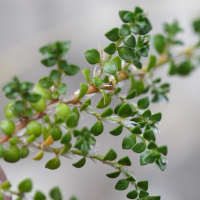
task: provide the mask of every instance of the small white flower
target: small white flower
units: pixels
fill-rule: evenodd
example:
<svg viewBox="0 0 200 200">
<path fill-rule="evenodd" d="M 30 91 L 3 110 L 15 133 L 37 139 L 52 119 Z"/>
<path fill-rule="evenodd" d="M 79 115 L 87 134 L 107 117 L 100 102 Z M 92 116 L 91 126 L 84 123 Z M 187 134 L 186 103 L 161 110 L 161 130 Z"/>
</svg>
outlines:
<svg viewBox="0 0 200 200">
<path fill-rule="evenodd" d="M 125 119 L 121 121 L 123 122 L 122 123 L 125 127 L 130 128 L 135 128 L 135 124 L 138 124 L 136 122 L 128 120 L 129 119 Z"/>
<path fill-rule="evenodd" d="M 88 157 L 92 157 L 100 155 L 99 154 L 99 149 L 96 147 L 99 147 L 99 144 L 97 143 L 94 145 L 90 145 L 89 147 L 90 149 L 88 153 Z"/>
</svg>

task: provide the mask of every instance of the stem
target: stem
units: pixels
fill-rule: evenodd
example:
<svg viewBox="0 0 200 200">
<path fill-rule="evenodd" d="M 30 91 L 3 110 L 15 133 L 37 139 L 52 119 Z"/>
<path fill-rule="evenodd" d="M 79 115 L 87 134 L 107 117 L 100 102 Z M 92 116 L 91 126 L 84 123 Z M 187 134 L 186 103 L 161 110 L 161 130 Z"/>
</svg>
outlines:
<svg viewBox="0 0 200 200">
<path fill-rule="evenodd" d="M 19 131 L 20 130 L 26 126 L 30 121 L 39 119 L 46 115 L 45 113 L 40 113 L 37 119 L 27 118 L 23 121 L 20 124 L 16 125 L 15 132 Z M 157 63 L 155 67 L 156 68 L 161 66 L 169 61 L 169 59 L 166 53 L 160 55 L 160 58 Z M 122 70 L 118 75 L 118 80 L 119 82 L 125 80 L 129 78 L 129 74 L 127 74 L 125 70 Z M 71 100 L 63 103 L 67 104 L 75 104 L 79 103 L 79 101 L 77 95 L 76 96 L 75 93 L 70 96 L 71 98 Z M 87 94 L 97 93 L 99 90 L 92 84 L 90 84 L 88 88 Z M 186 54 L 186 55 L 191 54 L 191 52 L 196 48 L 192 47 L 191 49 L 191 47 L 180 53 L 183 54 L 183 55 Z M 4 137 L 0 138 L 0 142 L 1 144 L 7 141 L 11 136 L 2 136 Z M 112 86 L 106 86 L 103 88 L 101 89 L 112 90 L 114 85 L 115 85 L 115 79 L 112 83 Z M 59 99 L 55 99 L 57 100 L 52 100 L 46 107 L 46 109 L 51 105 L 60 101 Z M 116 45 L 119 45 L 122 39 L 121 37 L 116 43 Z M 146 71 L 146 69 L 141 70 L 145 73 Z M 33 115 L 37 115 L 38 114 L 37 112 Z"/>
</svg>

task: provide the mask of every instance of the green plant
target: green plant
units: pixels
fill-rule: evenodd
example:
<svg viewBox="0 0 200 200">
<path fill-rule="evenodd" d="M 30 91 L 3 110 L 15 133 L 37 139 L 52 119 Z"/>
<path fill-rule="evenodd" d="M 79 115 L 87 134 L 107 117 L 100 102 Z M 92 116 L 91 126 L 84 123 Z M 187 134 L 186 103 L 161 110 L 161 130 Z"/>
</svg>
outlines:
<svg viewBox="0 0 200 200">
<path fill-rule="evenodd" d="M 177 34 L 182 31 L 176 20 L 171 24 L 164 23 L 164 34 L 153 35 L 153 45 L 160 56 L 148 55 L 151 37 L 148 33 L 152 30 L 151 24 L 141 8 L 136 7 L 134 11 L 120 11 L 119 15 L 123 23 L 121 27 L 112 29 L 104 35 L 112 42 L 102 50 L 90 49 L 85 51 L 84 55 L 89 64 L 94 65 L 93 78 L 89 68 L 82 70 L 87 83 L 80 83 L 80 89 L 69 97 L 60 97 L 67 94 L 67 86 L 63 81 L 63 76 L 73 76 L 79 72 L 80 68 L 73 64 L 69 64 L 64 58 L 70 47 L 70 41 L 59 41 L 41 47 L 40 51 L 45 58 L 40 62 L 47 67 L 55 67 L 47 77 L 42 77 L 36 85 L 27 81 L 22 82 L 15 76 L 11 82 L 6 84 L 3 88 L 6 97 L 13 100 L 5 106 L 6 119 L 1 122 L 0 126 L 5 135 L 0 140 L 0 157 L 8 162 L 13 163 L 29 155 L 29 147 L 34 147 L 40 151 L 32 158 L 36 160 L 42 159 L 44 153 L 49 152 L 54 153 L 55 157 L 47 162 L 45 167 L 51 170 L 59 168 L 61 164 L 60 157 L 75 154 L 81 157 L 79 161 L 72 165 L 78 169 L 84 166 L 88 158 L 99 161 L 114 168 L 114 172 L 105 175 L 110 178 L 118 178 L 114 186 L 116 190 L 126 190 L 131 183 L 133 188 L 127 192 L 127 198 L 131 199 L 160 200 L 161 196 L 153 196 L 148 194 L 148 180 L 137 181 L 135 175 L 130 171 L 131 159 L 127 156 L 117 159 L 117 154 L 114 149 L 110 149 L 105 156 L 98 155 L 93 149 L 96 143 L 96 137 L 103 133 L 105 123 L 115 123 L 116 127 L 108 133 L 114 136 L 119 136 L 125 129 L 128 133 L 122 141 L 122 149 L 132 151 L 140 154 L 140 165 L 143 166 L 154 162 L 160 170 L 164 171 L 166 167 L 167 146 L 161 146 L 156 144 L 157 123 L 162 119 L 162 113 L 153 114 L 149 108 L 150 102 L 149 96 L 139 97 L 150 91 L 152 95 L 151 102 L 168 101 L 167 95 L 171 86 L 167 83 L 162 83 L 160 78 L 154 79 L 154 70 L 166 63 L 170 63 L 169 70 L 169 75 L 177 75 L 184 76 L 189 74 L 199 65 L 199 57 L 195 53 L 199 43 L 175 56 L 171 50 L 175 45 L 183 45 L 183 42 L 176 38 Z M 8 193 L 17 195 L 19 199 L 24 199 L 26 193 L 30 192 L 32 188 L 32 183 L 29 178 L 22 181 L 18 187 L 18 192 L 10 189 L 11 185 L 6 179 L 2 180 L 0 187 L 1 194 L 0 199 Z M 93 115 L 97 120 L 95 124 L 77 128 L 80 116 L 84 112 Z M 91 105 L 91 97 L 98 92 L 103 98 L 96 104 L 96 108 L 105 110 L 97 112 Z M 50 192 L 51 198 L 57 200 L 62 199 L 59 188 L 55 187 Z M 129 90 L 126 94 L 121 88 L 121 82 L 129 79 Z M 33 200 L 46 199 L 45 195 L 39 191 L 35 191 Z M 111 108 L 111 103 L 113 96 L 120 102 L 115 108 Z M 199 34 L 200 21 L 194 21 L 194 30 Z M 148 66 L 142 65 L 143 57 L 149 57 Z M 60 141 L 58 147 L 51 146 L 54 141 Z M 13 119 L 21 121 L 18 125 L 13 124 Z M 1 144 L 9 142 L 10 147 L 5 147 Z M 126 178 L 119 178 L 121 173 Z M 1 169 L 1 177 L 3 172 Z"/>
</svg>

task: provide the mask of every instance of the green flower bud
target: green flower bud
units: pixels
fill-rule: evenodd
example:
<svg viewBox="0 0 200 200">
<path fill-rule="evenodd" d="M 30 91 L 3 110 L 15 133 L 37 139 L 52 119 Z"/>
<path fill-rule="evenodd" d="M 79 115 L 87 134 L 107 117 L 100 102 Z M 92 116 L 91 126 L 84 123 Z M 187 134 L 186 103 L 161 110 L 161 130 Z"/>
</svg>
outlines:
<svg viewBox="0 0 200 200">
<path fill-rule="evenodd" d="M 29 135 L 34 135 L 35 137 L 39 137 L 40 136 L 42 132 L 42 128 L 41 124 L 35 121 L 32 121 L 28 123 L 26 127 L 27 131 L 25 132 Z"/>
<path fill-rule="evenodd" d="M 20 157 L 20 151 L 18 147 L 14 145 L 13 145 L 9 146 L 9 147 L 5 149 L 4 154 L 4 160 L 7 162 L 14 163 L 18 161 L 19 161 Z"/>
<path fill-rule="evenodd" d="M 46 106 L 46 102 L 44 98 L 42 97 L 38 102 L 34 103 L 30 103 L 31 107 L 38 112 L 42 112 L 45 108 Z"/>
<path fill-rule="evenodd" d="M 23 158 L 27 157 L 29 154 L 29 149 L 25 146 L 23 146 L 20 150 L 20 157 Z"/>
<path fill-rule="evenodd" d="M 56 112 L 59 117 L 63 118 L 67 118 L 68 116 L 71 112 L 70 108 L 65 104 L 63 103 L 59 103 L 56 107 Z"/>
<path fill-rule="evenodd" d="M 62 138 L 62 133 L 60 129 L 57 127 L 53 127 L 50 132 L 51 136 L 52 136 L 54 141 L 56 141 L 60 140 L 61 136 Z"/>
<path fill-rule="evenodd" d="M 12 106 L 16 103 L 14 102 L 9 102 L 6 106 L 4 110 L 4 112 L 5 116 L 9 119 L 15 117 L 16 116 L 12 109 Z"/>
<path fill-rule="evenodd" d="M 2 131 L 7 135 L 11 136 L 15 131 L 15 125 L 11 120 L 7 119 L 6 119 L 2 121 L 1 120 L 0 126 Z"/>
<path fill-rule="evenodd" d="M 51 100 L 52 99 L 51 94 L 51 90 L 50 89 L 46 89 L 41 86 L 39 85 L 41 84 L 36 84 L 33 90 L 33 92 L 39 94 L 45 99 Z"/>
</svg>

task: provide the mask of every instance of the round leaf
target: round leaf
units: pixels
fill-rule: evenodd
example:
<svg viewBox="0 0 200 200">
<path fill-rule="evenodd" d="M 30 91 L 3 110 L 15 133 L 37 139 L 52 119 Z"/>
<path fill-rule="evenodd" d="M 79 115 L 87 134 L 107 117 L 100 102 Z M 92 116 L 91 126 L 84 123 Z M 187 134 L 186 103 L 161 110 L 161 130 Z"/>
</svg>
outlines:
<svg viewBox="0 0 200 200">
<path fill-rule="evenodd" d="M 31 179 L 28 178 L 26 179 L 19 183 L 21 184 L 18 185 L 18 189 L 22 192 L 24 193 L 29 192 L 32 190 L 32 183 Z"/>
<path fill-rule="evenodd" d="M 136 142 L 136 136 L 134 134 L 130 134 L 130 135 L 125 136 L 122 142 L 122 148 L 125 149 L 131 149 Z"/>
<path fill-rule="evenodd" d="M 125 179 L 120 179 L 115 186 L 115 189 L 118 190 L 126 190 L 127 189 L 129 185 L 129 181 L 128 181 Z"/>
<path fill-rule="evenodd" d="M 145 98 L 141 98 L 138 102 L 137 105 L 139 109 L 145 109 L 149 106 L 150 102 L 149 97 L 143 97 Z"/>
<path fill-rule="evenodd" d="M 96 136 L 100 135 L 103 131 L 104 129 L 103 125 L 101 121 L 102 120 L 98 120 L 91 128 L 90 131 L 92 133 Z"/>
<path fill-rule="evenodd" d="M 84 53 L 86 59 L 88 63 L 92 64 L 93 65 L 99 63 L 100 63 L 100 56 L 99 52 L 95 49 L 88 49 L 90 50 L 86 50 Z"/>
<path fill-rule="evenodd" d="M 140 142 L 135 144 L 134 145 L 132 148 L 133 151 L 137 153 L 139 153 L 143 152 L 146 148 L 146 144 L 144 142 Z"/>
<path fill-rule="evenodd" d="M 60 160 L 58 156 L 56 156 L 56 157 L 50 160 L 46 163 L 45 168 L 52 169 L 50 170 L 54 170 L 58 168 L 59 168 L 61 163 L 60 164 Z"/>
<path fill-rule="evenodd" d="M 80 168 L 84 166 L 86 162 L 86 158 L 84 156 L 82 159 L 77 162 L 73 164 L 72 165 L 77 168 Z"/>
</svg>

